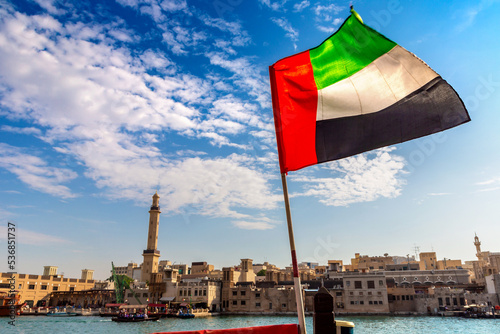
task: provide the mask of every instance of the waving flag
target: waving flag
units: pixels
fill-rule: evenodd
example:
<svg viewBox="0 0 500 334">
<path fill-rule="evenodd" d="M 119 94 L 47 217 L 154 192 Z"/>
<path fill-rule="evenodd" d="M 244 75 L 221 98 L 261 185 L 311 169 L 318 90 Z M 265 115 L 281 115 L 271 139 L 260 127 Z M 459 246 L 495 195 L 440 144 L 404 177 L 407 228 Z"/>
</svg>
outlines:
<svg viewBox="0 0 500 334">
<path fill-rule="evenodd" d="M 352 14 L 335 33 L 317 47 L 280 60 L 270 67 L 270 79 L 281 172 L 285 173 L 311 165 L 346 157 L 377 148 L 417 138 L 444 130 L 471 121 L 462 101 L 453 88 L 425 63 L 416 56 L 364 24 L 358 14 L 351 9 Z"/>
</svg>

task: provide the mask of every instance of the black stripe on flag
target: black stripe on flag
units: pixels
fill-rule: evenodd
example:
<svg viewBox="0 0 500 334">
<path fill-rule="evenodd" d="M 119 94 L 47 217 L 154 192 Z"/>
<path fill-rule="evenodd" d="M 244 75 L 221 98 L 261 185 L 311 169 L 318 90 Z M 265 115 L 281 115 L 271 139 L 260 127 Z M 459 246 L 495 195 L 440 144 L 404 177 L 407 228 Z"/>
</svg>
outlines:
<svg viewBox="0 0 500 334">
<path fill-rule="evenodd" d="M 378 148 L 414 139 L 448 129 L 470 121 L 468 113 L 461 99 L 452 87 L 441 77 L 437 77 L 419 89 L 392 105 L 380 111 L 363 115 L 318 121 L 316 125 L 316 152 L 318 163 L 340 159 Z"/>
</svg>

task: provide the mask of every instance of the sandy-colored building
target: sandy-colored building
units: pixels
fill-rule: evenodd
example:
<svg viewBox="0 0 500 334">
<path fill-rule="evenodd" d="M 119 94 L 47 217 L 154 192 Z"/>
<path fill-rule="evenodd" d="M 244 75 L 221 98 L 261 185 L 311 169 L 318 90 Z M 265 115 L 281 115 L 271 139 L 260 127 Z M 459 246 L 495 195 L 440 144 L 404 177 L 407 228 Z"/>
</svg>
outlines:
<svg viewBox="0 0 500 334">
<path fill-rule="evenodd" d="M 199 280 L 198 281 L 180 282 L 177 287 L 177 291 L 176 302 L 180 302 L 180 306 L 186 306 L 190 305 L 197 308 L 207 308 L 213 311 L 220 311 L 221 305 L 221 301 L 220 297 L 221 293 L 221 281 Z"/>
<path fill-rule="evenodd" d="M 344 293 L 345 313 L 388 313 L 389 311 L 387 290 L 386 283 L 386 278 L 384 272 L 354 273 L 346 273 L 342 273 L 343 279 Z"/>
<path fill-rule="evenodd" d="M 93 288 L 95 284 L 94 280 L 70 278 L 64 278 L 63 275 L 43 275 L 19 274 L 1 273 L 0 283 L 7 283 L 12 276 L 14 276 L 16 290 L 18 290 L 21 296 L 21 301 L 27 303 L 31 306 L 36 306 L 40 300 L 44 300 L 48 302 L 51 293 L 58 291 L 66 291 L 71 292 L 76 291 L 89 290 Z M 0 291 L 8 292 L 9 288 L 0 288 Z"/>
<path fill-rule="evenodd" d="M 419 254 L 420 262 L 420 270 L 430 270 L 437 269 L 437 257 L 435 252 L 423 252 Z"/>
</svg>

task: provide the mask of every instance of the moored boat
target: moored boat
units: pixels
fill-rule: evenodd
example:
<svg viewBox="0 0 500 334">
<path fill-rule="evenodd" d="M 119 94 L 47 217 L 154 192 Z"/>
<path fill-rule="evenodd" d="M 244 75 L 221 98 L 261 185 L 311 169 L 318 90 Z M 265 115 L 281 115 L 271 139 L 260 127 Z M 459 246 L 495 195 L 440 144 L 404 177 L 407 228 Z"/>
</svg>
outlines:
<svg viewBox="0 0 500 334">
<path fill-rule="evenodd" d="M 161 317 L 158 315 L 148 316 L 144 314 L 140 315 L 141 314 L 132 314 L 134 315 L 125 316 L 121 315 L 117 317 L 113 317 L 111 321 L 118 322 L 132 322 L 136 323 L 137 322 L 154 321 L 158 321 Z"/>
<path fill-rule="evenodd" d="M 20 296 L 18 293 L 14 294 L 9 294 L 5 292 L 0 292 L 0 316 L 5 316 L 18 315 L 22 306 L 21 302 L 20 301 Z"/>
</svg>

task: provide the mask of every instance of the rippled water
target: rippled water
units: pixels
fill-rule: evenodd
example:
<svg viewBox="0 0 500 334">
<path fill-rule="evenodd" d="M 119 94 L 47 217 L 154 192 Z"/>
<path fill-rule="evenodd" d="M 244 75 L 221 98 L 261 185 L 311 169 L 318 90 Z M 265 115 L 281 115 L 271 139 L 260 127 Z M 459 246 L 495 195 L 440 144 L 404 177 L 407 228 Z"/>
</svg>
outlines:
<svg viewBox="0 0 500 334">
<path fill-rule="evenodd" d="M 166 318 L 157 322 L 131 323 L 112 323 L 111 318 L 93 317 L 87 317 L 55 318 L 43 316 L 23 316 L 17 318 L 15 327 L 8 324 L 9 318 L 0 318 L 0 333 L 24 333 L 28 334 L 35 333 L 87 333 L 91 334 L 112 333 L 130 334 L 135 333 L 149 333 L 165 331 L 173 331 L 228 328 L 269 325 L 276 324 L 297 323 L 297 317 L 281 316 L 227 316 L 187 319 Z M 446 333 L 475 334 L 500 334 L 500 319 L 474 319 L 427 317 L 338 317 L 339 320 L 351 321 L 355 323 L 355 334 L 442 334 Z M 306 323 L 309 334 L 313 334 L 312 317 L 306 317 Z"/>
</svg>

